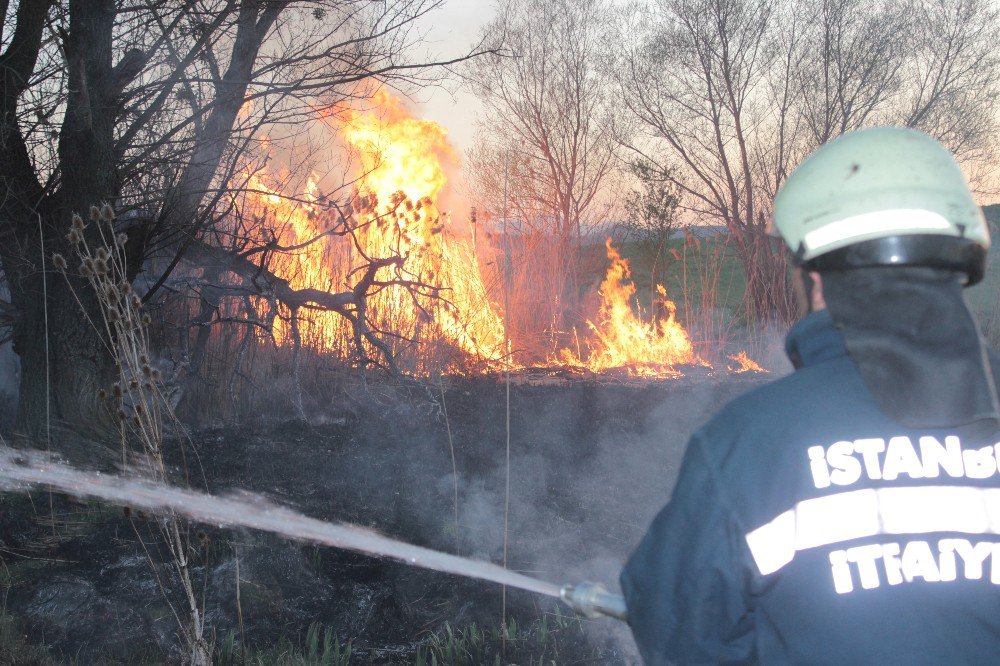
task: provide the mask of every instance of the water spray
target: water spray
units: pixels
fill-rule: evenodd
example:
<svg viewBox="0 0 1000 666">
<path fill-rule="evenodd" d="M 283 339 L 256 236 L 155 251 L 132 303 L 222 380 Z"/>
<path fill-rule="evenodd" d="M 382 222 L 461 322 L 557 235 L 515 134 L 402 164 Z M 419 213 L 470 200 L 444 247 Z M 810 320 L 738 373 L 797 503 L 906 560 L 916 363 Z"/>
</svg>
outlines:
<svg viewBox="0 0 1000 666">
<path fill-rule="evenodd" d="M 152 514 L 172 513 L 200 522 L 226 527 L 242 526 L 269 532 L 289 538 L 397 560 L 412 566 L 493 582 L 560 599 L 589 619 L 604 615 L 627 620 L 624 599 L 593 583 L 559 586 L 511 571 L 495 564 L 457 556 L 402 542 L 361 527 L 322 521 L 274 504 L 257 495 L 241 494 L 222 497 L 155 483 L 143 479 L 76 470 L 41 452 L 20 451 L 0 446 L 0 491 L 25 492 L 37 487 L 45 487 L 77 497 L 88 497 L 147 511 Z"/>
</svg>

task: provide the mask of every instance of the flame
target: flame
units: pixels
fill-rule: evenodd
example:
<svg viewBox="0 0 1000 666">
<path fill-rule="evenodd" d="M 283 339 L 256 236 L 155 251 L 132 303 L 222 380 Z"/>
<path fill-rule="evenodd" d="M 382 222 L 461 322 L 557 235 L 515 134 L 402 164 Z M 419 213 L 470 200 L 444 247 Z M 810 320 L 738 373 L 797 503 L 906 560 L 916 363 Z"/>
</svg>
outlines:
<svg viewBox="0 0 1000 666">
<path fill-rule="evenodd" d="M 318 182 L 311 177 L 301 193 L 291 198 L 268 172 L 248 174 L 247 212 L 259 217 L 283 250 L 272 255 L 270 268 L 297 289 L 310 288 L 331 292 L 348 291 L 358 280 L 358 270 L 377 258 L 403 257 L 402 266 L 379 269 L 378 283 L 368 298 L 366 317 L 376 329 L 389 333 L 381 336 L 401 368 L 411 373 L 492 371 L 503 362 L 522 367 L 511 359 L 511 346 L 492 293 L 484 281 L 478 254 L 475 222 L 461 229 L 438 206 L 448 186 L 448 172 L 459 164 L 442 126 L 413 117 L 399 100 L 384 92 L 378 93 L 370 110 L 345 105 L 320 111 L 355 160 L 356 190 L 348 199 L 334 203 L 323 196 Z M 636 292 L 628 263 L 607 239 L 606 248 L 610 264 L 599 289 L 602 302 L 583 342 L 577 341 L 575 352 L 563 348 L 549 362 L 583 368 L 595 372 L 622 371 L 631 376 L 676 377 L 684 365 L 710 366 L 697 355 L 687 332 L 675 316 L 676 307 L 662 286 L 658 286 L 662 316 L 647 322 L 632 310 Z M 301 344 L 350 359 L 357 343 L 347 318 L 336 312 L 299 311 L 294 329 L 288 312 L 280 312 L 273 329 L 277 343 L 287 344 L 297 332 Z M 735 372 L 764 371 L 743 352 L 730 358 L 740 366 Z M 339 233 L 347 223 L 355 229 L 356 242 Z"/>
<path fill-rule="evenodd" d="M 740 351 L 738 354 L 727 357 L 731 360 L 738 364 L 738 367 L 730 367 L 731 371 L 738 374 L 749 372 L 765 373 L 767 371 L 749 357 L 746 351 Z"/>
<path fill-rule="evenodd" d="M 614 247 L 610 238 L 606 242 L 607 256 L 611 263 L 599 289 L 602 301 L 596 320 L 586 322 L 594 337 L 588 342 L 589 352 L 585 361 L 569 349 L 560 350 L 559 359 L 562 363 L 586 368 L 595 372 L 603 372 L 612 369 L 622 369 L 632 376 L 679 376 L 678 365 L 705 364 L 695 353 L 689 335 L 675 317 L 676 307 L 674 303 L 666 299 L 666 292 L 662 285 L 657 285 L 666 316 L 653 321 L 643 321 L 633 312 L 632 303 L 636 292 L 628 262 Z"/>
<path fill-rule="evenodd" d="M 503 354 L 505 339 L 502 319 L 497 315 L 478 268 L 474 233 L 459 234 L 437 203 L 447 183 L 446 167 L 457 166 L 458 159 L 441 125 L 412 117 L 399 100 L 383 91 L 375 96 L 373 109 L 338 107 L 322 111 L 356 161 L 357 193 L 340 209 L 321 203 L 317 184 L 311 178 L 304 193 L 293 201 L 266 183 L 264 174 L 250 177 L 253 208 L 267 211 L 269 224 L 283 246 L 298 249 L 275 258 L 275 272 L 290 281 L 291 287 L 341 291 L 351 288 L 353 276 L 370 260 L 399 256 L 405 258 L 401 269 L 381 268 L 377 276 L 379 282 L 411 283 L 378 285 L 367 301 L 367 317 L 377 329 L 395 334 L 387 343 L 396 357 L 410 344 L 419 347 L 408 369 L 419 373 L 430 352 L 423 348 L 441 340 L 477 360 L 492 362 Z M 338 313 L 316 312 L 300 316 L 299 329 L 304 344 L 346 355 L 353 336 L 348 322 Z M 341 215 L 352 219 L 359 245 L 355 248 L 346 237 L 329 235 L 304 247 L 298 247 L 341 225 Z M 288 322 L 277 321 L 274 334 L 279 344 L 287 342 L 292 333 Z"/>
<path fill-rule="evenodd" d="M 457 158 L 447 141 L 445 129 L 436 123 L 412 118 L 398 100 L 382 90 L 375 97 L 376 111 L 347 108 L 341 110 L 340 119 L 342 135 L 347 144 L 356 150 L 361 162 L 360 193 L 375 196 L 369 220 L 373 225 L 364 236 L 368 256 L 383 257 L 399 252 L 405 255 L 417 250 L 415 261 L 408 268 L 418 275 L 422 269 L 429 269 L 430 252 L 420 253 L 421 248 L 430 248 L 439 216 L 436 207 L 437 198 L 447 182 L 443 164 L 456 162 Z"/>
<path fill-rule="evenodd" d="M 477 359 L 493 360 L 503 353 L 505 337 L 502 320 L 495 312 L 480 273 L 475 248 L 475 236 L 461 238 L 450 223 L 450 216 L 441 214 L 436 204 L 447 182 L 444 165 L 457 165 L 458 158 L 448 142 L 445 129 L 437 123 L 413 118 L 399 100 L 382 90 L 375 97 L 377 113 L 347 109 L 343 117 L 343 137 L 360 155 L 364 172 L 361 190 L 374 196 L 377 204 L 363 237 L 368 256 L 380 257 L 398 253 L 408 256 L 405 269 L 423 282 L 443 288 L 444 306 L 434 308 L 434 319 L 443 338 Z M 412 298 L 403 287 L 393 287 L 379 295 L 377 311 L 381 317 L 391 313 L 390 319 L 381 323 L 385 329 L 415 334 L 416 321 L 407 321 L 406 313 L 413 313 Z"/>
</svg>

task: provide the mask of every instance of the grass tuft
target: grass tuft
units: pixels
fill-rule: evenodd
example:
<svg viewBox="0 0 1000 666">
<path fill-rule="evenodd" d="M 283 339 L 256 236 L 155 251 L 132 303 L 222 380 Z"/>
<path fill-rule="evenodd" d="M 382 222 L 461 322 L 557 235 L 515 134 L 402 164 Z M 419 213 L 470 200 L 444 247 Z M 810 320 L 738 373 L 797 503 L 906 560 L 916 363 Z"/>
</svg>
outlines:
<svg viewBox="0 0 1000 666">
<path fill-rule="evenodd" d="M 215 666 L 325 666 L 349 666 L 354 651 L 350 641 L 342 642 L 335 634 L 332 628 L 326 627 L 314 622 L 309 626 L 304 641 L 293 642 L 284 637 L 272 648 L 254 650 L 250 649 L 244 655 L 234 632 L 229 632 L 216 648 Z"/>
<path fill-rule="evenodd" d="M 0 664 L 7 666 L 54 666 L 58 663 L 51 658 L 44 647 L 30 644 L 14 617 L 7 613 L 5 609 L 0 609 Z"/>
<path fill-rule="evenodd" d="M 513 616 L 501 626 L 482 629 L 474 624 L 462 629 L 455 629 L 449 624 L 429 638 L 425 646 L 418 650 L 414 663 L 418 666 L 500 666 L 504 664 L 518 664 L 536 666 L 549 666 L 579 660 L 581 646 L 585 644 L 583 620 L 575 616 L 565 615 L 558 606 L 554 613 L 547 614 L 526 627 L 520 628 Z M 596 660 L 599 655 L 594 654 L 589 656 Z"/>
</svg>

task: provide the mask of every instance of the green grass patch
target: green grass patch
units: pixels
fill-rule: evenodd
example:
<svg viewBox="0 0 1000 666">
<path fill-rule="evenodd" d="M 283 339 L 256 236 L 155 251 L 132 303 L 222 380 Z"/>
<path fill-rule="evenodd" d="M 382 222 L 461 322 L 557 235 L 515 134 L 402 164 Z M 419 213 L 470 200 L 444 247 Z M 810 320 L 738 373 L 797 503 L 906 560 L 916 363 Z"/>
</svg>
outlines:
<svg viewBox="0 0 1000 666">
<path fill-rule="evenodd" d="M 234 633 L 230 632 L 216 647 L 215 666 L 239 666 L 243 664 L 254 666 L 349 666 L 354 649 L 350 641 L 342 642 L 329 627 L 324 628 L 319 623 L 311 623 L 303 640 L 294 642 L 284 637 L 274 647 L 262 649 L 250 649 L 245 656 L 240 654 L 241 650 Z"/>
<path fill-rule="evenodd" d="M 417 651 L 415 666 L 499 666 L 506 664 L 541 666 L 554 666 L 564 663 L 578 663 L 582 658 L 589 663 L 597 663 L 598 654 L 580 655 L 586 644 L 581 618 L 564 614 L 557 606 L 555 613 L 548 614 L 526 627 L 519 627 L 515 619 L 511 617 L 505 625 L 489 628 L 480 628 L 475 624 L 462 629 L 455 629 L 448 624 L 432 636 L 425 646 Z"/>
</svg>

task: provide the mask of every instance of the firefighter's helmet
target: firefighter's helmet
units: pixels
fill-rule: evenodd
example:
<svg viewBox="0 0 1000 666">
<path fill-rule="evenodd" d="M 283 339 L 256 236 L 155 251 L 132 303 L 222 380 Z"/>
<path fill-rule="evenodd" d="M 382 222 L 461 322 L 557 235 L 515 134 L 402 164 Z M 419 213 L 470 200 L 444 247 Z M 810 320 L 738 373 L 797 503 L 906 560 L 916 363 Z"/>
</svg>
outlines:
<svg viewBox="0 0 1000 666">
<path fill-rule="evenodd" d="M 964 272 L 970 285 L 982 280 L 990 237 L 982 211 L 973 199 L 967 180 L 949 151 L 934 139 L 918 131 L 899 127 L 878 127 L 848 133 L 821 146 L 795 169 L 778 192 L 774 204 L 774 227 L 793 251 L 795 263 L 822 271 L 881 265 L 929 266 Z"/>
</svg>

